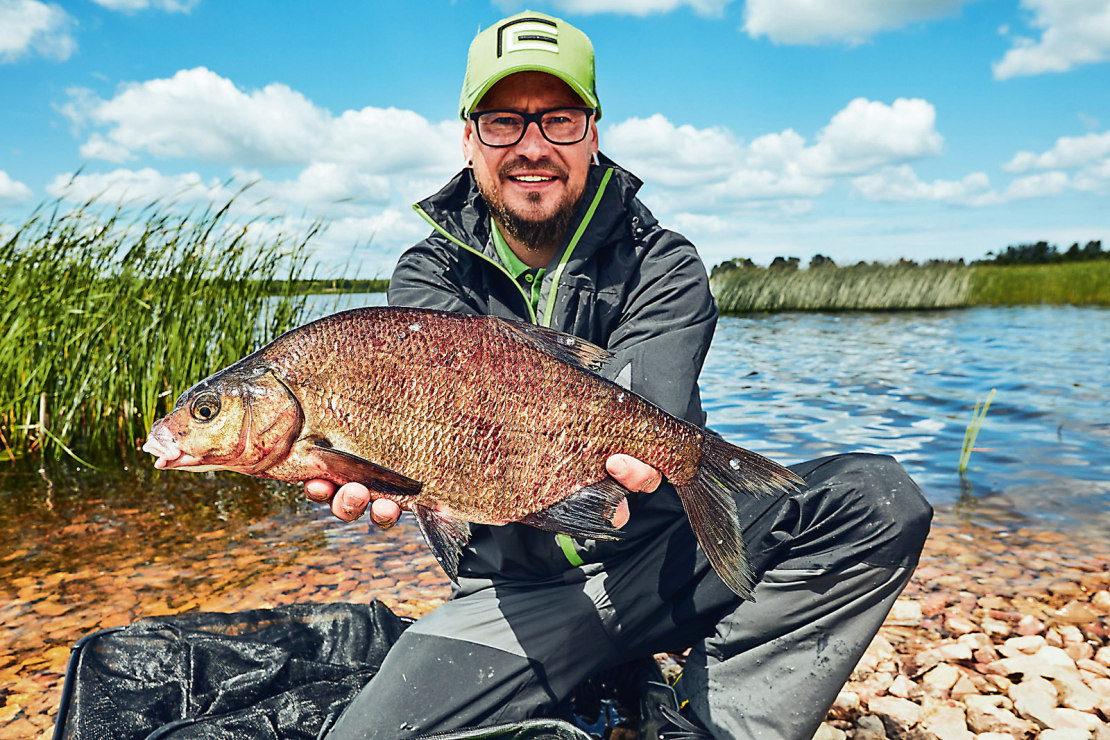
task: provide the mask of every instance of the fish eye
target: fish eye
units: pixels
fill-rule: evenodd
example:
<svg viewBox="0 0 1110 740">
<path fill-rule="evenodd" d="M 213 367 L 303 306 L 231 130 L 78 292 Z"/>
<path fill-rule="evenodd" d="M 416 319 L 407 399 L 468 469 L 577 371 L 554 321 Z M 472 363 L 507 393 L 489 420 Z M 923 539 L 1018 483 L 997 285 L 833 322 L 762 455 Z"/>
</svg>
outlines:
<svg viewBox="0 0 1110 740">
<path fill-rule="evenodd" d="M 210 393 L 204 393 L 197 397 L 190 409 L 191 416 L 196 420 L 203 423 L 210 421 L 220 412 L 220 400 L 217 395 Z"/>
</svg>

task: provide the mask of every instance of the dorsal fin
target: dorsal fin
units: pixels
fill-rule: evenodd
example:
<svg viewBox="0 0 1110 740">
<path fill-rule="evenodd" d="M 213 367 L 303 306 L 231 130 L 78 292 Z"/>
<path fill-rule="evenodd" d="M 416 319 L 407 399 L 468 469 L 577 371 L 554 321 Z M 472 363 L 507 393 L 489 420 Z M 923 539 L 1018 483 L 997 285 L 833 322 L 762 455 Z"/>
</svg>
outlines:
<svg viewBox="0 0 1110 740">
<path fill-rule="evenodd" d="M 497 322 L 506 328 L 509 334 L 528 346 L 562 361 L 583 369 L 598 372 L 613 355 L 604 349 L 570 334 L 538 325 L 487 316 L 486 320 Z"/>
</svg>

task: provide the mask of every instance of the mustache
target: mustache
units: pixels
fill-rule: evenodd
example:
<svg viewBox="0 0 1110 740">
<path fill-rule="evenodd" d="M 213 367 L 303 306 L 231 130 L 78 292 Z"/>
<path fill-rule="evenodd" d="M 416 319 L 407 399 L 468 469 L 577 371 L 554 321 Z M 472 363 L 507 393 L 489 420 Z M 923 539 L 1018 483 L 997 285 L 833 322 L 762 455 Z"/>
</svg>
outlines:
<svg viewBox="0 0 1110 740">
<path fill-rule="evenodd" d="M 538 171 L 544 172 L 560 178 L 566 179 L 569 176 L 566 170 L 554 163 L 546 160 L 542 160 L 535 162 L 519 157 L 511 161 L 504 162 L 499 169 L 498 173 L 500 177 L 505 178 L 510 176 L 519 171 L 530 171 L 534 173 Z"/>
</svg>

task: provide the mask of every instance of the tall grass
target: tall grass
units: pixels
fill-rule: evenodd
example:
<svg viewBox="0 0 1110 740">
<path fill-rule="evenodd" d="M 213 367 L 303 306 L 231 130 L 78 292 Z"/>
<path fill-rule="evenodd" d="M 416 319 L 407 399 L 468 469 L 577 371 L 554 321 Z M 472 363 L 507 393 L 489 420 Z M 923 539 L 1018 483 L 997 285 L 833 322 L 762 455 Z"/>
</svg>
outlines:
<svg viewBox="0 0 1110 740">
<path fill-rule="evenodd" d="M 1058 264 L 973 267 L 972 292 L 975 303 L 981 305 L 1021 305 L 1026 304 L 1093 305 L 1110 306 L 1110 261 L 1099 260 Z"/>
<path fill-rule="evenodd" d="M 915 310 L 991 305 L 1030 305 L 1041 304 L 1110 306 L 1110 260 L 1056 264 L 990 266 L 877 264 L 797 270 L 751 267 L 729 270 L 713 278 L 710 285 L 723 313 L 790 311 Z"/>
<path fill-rule="evenodd" d="M 969 273 L 967 269 L 954 266 L 857 265 L 848 267 L 822 267 L 802 271 L 754 268 L 732 270 L 713 280 L 712 288 L 722 312 L 731 313 L 799 310 L 804 311 L 930 309 L 969 306 Z"/>
<path fill-rule="evenodd" d="M 271 227 L 265 221 L 235 222 L 229 215 L 231 202 L 179 215 L 158 203 L 140 211 L 102 210 L 92 203 L 66 211 L 59 202 L 40 210 L 0 241 L 0 459 L 117 456 L 134 450 L 154 420 L 168 411 L 181 391 L 300 321 L 305 298 L 292 293 L 305 268 L 308 242 L 318 228 L 296 237 L 282 234 L 264 239 L 254 235 Z"/>
</svg>

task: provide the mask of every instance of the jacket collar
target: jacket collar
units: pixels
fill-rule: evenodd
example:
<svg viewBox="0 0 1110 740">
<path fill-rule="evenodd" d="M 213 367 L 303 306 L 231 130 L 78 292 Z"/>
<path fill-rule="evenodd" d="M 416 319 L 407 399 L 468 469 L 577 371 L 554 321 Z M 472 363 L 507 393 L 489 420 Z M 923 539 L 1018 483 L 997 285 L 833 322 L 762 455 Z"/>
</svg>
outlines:
<svg viewBox="0 0 1110 740">
<path fill-rule="evenodd" d="M 560 261 L 568 243 L 579 227 L 597 193 L 607 171 L 613 171 L 601 201 L 593 214 L 585 232 L 575 248 L 575 260 L 586 259 L 603 243 L 610 232 L 622 222 L 642 183 L 636 176 L 621 167 L 603 154 L 598 153 L 598 163 L 590 167 L 584 192 L 561 248 L 555 254 L 553 264 Z M 466 167 L 454 177 L 437 193 L 419 202 L 417 206 L 447 232 L 474 250 L 492 256 L 489 237 L 490 219 L 489 210 L 480 194 L 471 169 Z"/>
</svg>

